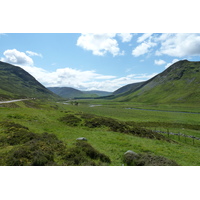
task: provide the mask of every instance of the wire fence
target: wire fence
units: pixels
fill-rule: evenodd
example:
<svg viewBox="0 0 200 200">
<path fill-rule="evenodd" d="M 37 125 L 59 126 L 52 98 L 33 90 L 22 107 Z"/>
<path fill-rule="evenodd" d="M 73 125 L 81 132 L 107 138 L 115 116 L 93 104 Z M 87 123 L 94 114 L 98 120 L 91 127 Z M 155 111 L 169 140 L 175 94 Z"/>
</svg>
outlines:
<svg viewBox="0 0 200 200">
<path fill-rule="evenodd" d="M 167 131 L 162 131 L 154 130 L 155 132 L 163 134 L 167 134 L 168 138 L 174 139 L 177 139 L 182 142 L 187 143 L 192 143 L 193 145 L 198 144 L 200 144 L 200 138 L 190 135 L 186 135 L 181 133 L 177 133 L 169 132 L 169 130 Z M 177 136 L 177 138 L 174 138 L 174 136 Z M 172 137 L 173 135 L 173 138 Z M 188 138 L 190 139 L 187 139 Z"/>
</svg>

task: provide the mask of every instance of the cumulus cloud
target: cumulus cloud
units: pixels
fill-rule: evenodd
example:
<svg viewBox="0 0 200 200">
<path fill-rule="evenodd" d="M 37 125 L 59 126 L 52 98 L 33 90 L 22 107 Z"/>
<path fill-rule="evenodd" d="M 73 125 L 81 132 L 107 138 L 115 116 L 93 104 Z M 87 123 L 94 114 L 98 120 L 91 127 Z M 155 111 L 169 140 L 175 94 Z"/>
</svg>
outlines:
<svg viewBox="0 0 200 200">
<path fill-rule="evenodd" d="M 165 69 L 169 67 L 176 62 L 180 61 L 177 59 L 173 59 L 171 63 L 168 63 L 165 67 Z"/>
<path fill-rule="evenodd" d="M 118 35 L 121 37 L 123 43 L 124 42 L 130 42 L 133 36 L 131 33 L 119 33 Z"/>
<path fill-rule="evenodd" d="M 142 36 L 138 37 L 137 42 L 140 43 L 142 42 L 151 36 L 153 33 L 144 33 Z"/>
<path fill-rule="evenodd" d="M 166 63 L 164 60 L 160 59 L 161 60 L 154 60 L 154 63 L 157 65 L 162 65 Z"/>
<path fill-rule="evenodd" d="M 42 54 L 30 51 L 26 51 L 26 54 L 28 54 L 28 56 L 36 56 L 43 57 Z"/>
<path fill-rule="evenodd" d="M 16 50 L 8 50 L 4 52 L 5 58 L 1 58 L 2 61 L 12 63 L 10 64 L 15 64 L 19 66 L 29 73 L 45 86 L 48 87 L 71 87 L 82 90 L 102 90 L 111 92 L 127 84 L 144 81 L 156 75 L 157 74 L 130 74 L 126 76 L 122 77 L 111 76 L 111 75 L 100 74 L 93 70 L 82 71 L 71 68 L 59 68 L 52 72 L 37 67 L 33 65 L 33 60 L 24 53 Z"/>
<path fill-rule="evenodd" d="M 150 41 L 145 41 L 139 45 L 134 49 L 133 48 L 132 55 L 136 57 L 137 57 L 141 55 L 145 54 L 151 51 L 151 48 L 157 45 L 156 43 L 152 42 L 149 40 Z"/>
<path fill-rule="evenodd" d="M 178 34 L 162 34 L 157 40 L 161 42 L 161 46 L 160 49 L 156 51 L 156 55 L 160 56 L 161 55 L 165 54 L 166 55 L 177 57 L 192 56 L 200 56 L 200 34 L 180 33 L 176 33 Z"/>
<path fill-rule="evenodd" d="M 34 67 L 28 66 L 23 66 L 21 67 L 32 75 L 40 82 L 47 87 L 71 87 L 82 90 L 98 90 L 109 91 L 111 92 L 127 84 L 144 81 L 156 75 L 156 73 L 150 74 L 131 74 L 124 77 L 119 77 L 99 74 L 92 70 L 84 71 L 82 71 L 70 68 L 60 68 L 53 72 L 49 72 L 41 68 Z"/>
<path fill-rule="evenodd" d="M 108 52 L 112 54 L 113 56 L 122 55 L 124 54 L 124 52 L 120 52 L 120 48 L 118 47 L 118 43 L 116 39 L 113 38 L 117 35 L 113 33 L 98 34 L 88 33 L 85 34 L 80 34 L 82 35 L 78 38 L 77 43 L 76 45 L 81 47 L 86 50 L 90 50 L 95 55 L 102 56 L 106 54 Z"/>
<path fill-rule="evenodd" d="M 23 52 L 21 52 L 15 49 L 10 49 L 8 50 L 7 50 L 2 54 L 6 57 L 2 58 L 1 57 L 1 61 L 6 62 L 17 65 L 22 65 L 33 66 L 33 60 Z"/>
</svg>

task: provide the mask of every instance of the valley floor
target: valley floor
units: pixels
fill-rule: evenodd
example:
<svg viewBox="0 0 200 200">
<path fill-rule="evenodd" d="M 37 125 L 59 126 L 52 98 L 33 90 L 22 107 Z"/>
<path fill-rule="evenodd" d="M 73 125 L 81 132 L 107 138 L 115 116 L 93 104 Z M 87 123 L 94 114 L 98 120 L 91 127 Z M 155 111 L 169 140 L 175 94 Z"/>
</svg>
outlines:
<svg viewBox="0 0 200 200">
<path fill-rule="evenodd" d="M 186 166 L 200 166 L 200 153 L 199 149 L 200 145 L 200 141 L 195 139 L 178 135 L 166 134 L 171 132 L 191 136 L 200 137 L 200 119 L 197 114 L 193 114 L 189 112 L 200 112 L 199 108 L 192 105 L 148 105 L 120 102 L 114 102 L 102 100 L 79 100 L 77 105 L 50 102 L 37 100 L 28 100 L 26 101 L 19 101 L 0 105 L 0 123 L 1 121 L 0 132 L 1 141 L 0 148 L 0 157 L 4 158 L 1 165 L 8 165 L 11 154 L 20 148 L 29 148 L 26 143 L 13 143 L 7 138 L 13 138 L 15 134 L 12 129 L 6 128 L 4 122 L 8 122 L 18 124 L 22 126 L 29 132 L 35 133 L 34 137 L 38 137 L 37 134 L 41 135 L 45 133 L 56 135 L 57 139 L 63 142 L 66 147 L 64 156 L 59 150 L 52 162 L 47 165 L 75 165 L 74 160 L 69 162 L 69 156 L 76 155 L 79 160 L 81 155 L 86 159 L 76 165 L 97 165 L 118 166 L 127 165 L 124 160 L 124 153 L 130 150 L 142 155 L 147 155 L 151 158 L 165 158 L 174 161 L 179 165 Z M 87 138 L 87 145 L 84 147 L 77 143 L 76 139 L 81 137 Z M 167 132 L 158 137 L 155 132 L 158 132 Z M 148 133 L 153 135 L 154 138 L 148 137 Z M 178 111 L 176 112 L 165 112 L 166 110 L 171 111 Z M 38 146 L 39 150 L 45 146 Z M 124 109 L 126 108 L 139 108 L 137 109 Z M 88 149 L 94 153 L 89 154 Z M 126 128 L 121 130 L 122 125 Z M 27 161 L 28 165 L 32 163 Z M 37 144 L 41 145 L 41 141 Z M 141 136 L 138 132 L 141 132 Z"/>
</svg>

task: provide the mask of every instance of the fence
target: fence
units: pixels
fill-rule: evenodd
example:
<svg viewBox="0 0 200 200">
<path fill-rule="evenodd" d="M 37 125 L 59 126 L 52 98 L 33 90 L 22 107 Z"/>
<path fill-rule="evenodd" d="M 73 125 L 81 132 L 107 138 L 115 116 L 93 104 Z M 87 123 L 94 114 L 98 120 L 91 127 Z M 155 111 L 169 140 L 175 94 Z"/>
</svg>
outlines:
<svg viewBox="0 0 200 200">
<path fill-rule="evenodd" d="M 200 138 L 194 136 L 182 134 L 183 133 L 177 133 L 169 132 L 169 129 L 167 132 L 163 131 L 154 130 L 155 132 L 163 134 L 167 134 L 170 139 L 170 135 L 173 136 L 171 135 L 177 136 L 177 138 L 180 142 L 181 140 L 181 136 L 183 138 L 182 141 L 183 142 L 187 143 L 187 142 L 186 138 L 190 138 L 192 141 L 193 146 L 198 140 L 198 144 L 200 144 Z"/>
</svg>

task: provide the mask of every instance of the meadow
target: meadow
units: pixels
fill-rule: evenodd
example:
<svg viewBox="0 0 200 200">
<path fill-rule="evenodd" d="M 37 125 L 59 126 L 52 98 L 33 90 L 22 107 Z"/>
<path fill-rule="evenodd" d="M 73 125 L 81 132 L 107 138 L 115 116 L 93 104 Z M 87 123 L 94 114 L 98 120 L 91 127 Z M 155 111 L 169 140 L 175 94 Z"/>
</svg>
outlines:
<svg viewBox="0 0 200 200">
<path fill-rule="evenodd" d="M 96 165 L 117 166 L 128 165 L 124 161 L 124 152 L 131 150 L 141 155 L 160 156 L 175 161 L 178 165 L 185 166 L 200 166 L 200 153 L 199 149 L 200 145 L 200 141 L 195 139 L 166 134 L 156 134 L 155 131 L 163 131 L 177 133 L 194 136 L 200 139 L 200 118 L 198 112 L 200 112 L 199 106 L 189 105 L 146 105 L 138 103 L 116 102 L 108 100 L 102 100 L 78 100 L 78 105 L 64 104 L 61 101 L 56 103 L 48 101 L 34 100 L 5 104 L 1 104 L 0 111 L 0 135 L 1 139 L 0 148 L 1 165 L 15 165 L 10 160 L 15 153 L 19 152 L 19 148 L 29 148 L 26 142 L 14 144 L 8 141 L 13 137 L 13 131 L 9 126 L 21 125 L 24 132 L 36 134 L 32 137 L 40 137 L 42 141 L 45 137 L 54 139 L 48 139 L 53 149 L 49 149 L 47 143 L 36 142 L 38 150 L 34 155 L 37 154 L 37 159 L 31 157 L 37 165 Z M 84 136 L 88 141 L 82 144 L 78 143 L 76 139 Z M 25 159 L 20 165 L 27 165 L 31 163 Z M 51 162 L 46 162 L 46 154 L 51 158 Z M 164 112 L 167 111 L 184 111 L 188 113 L 172 112 Z M 133 108 L 150 109 L 144 110 L 126 109 Z M 77 162 L 71 159 L 73 156 L 77 158 Z M 57 152 L 53 158 L 53 151 Z M 11 123 L 5 126 L 5 122 Z M 154 136 L 149 138 L 148 134 Z M 20 131 L 19 128 L 13 130 Z M 45 148 L 45 154 L 42 154 Z M 51 134 L 55 135 L 55 138 Z M 196 114 L 190 113 L 195 112 Z"/>
</svg>

